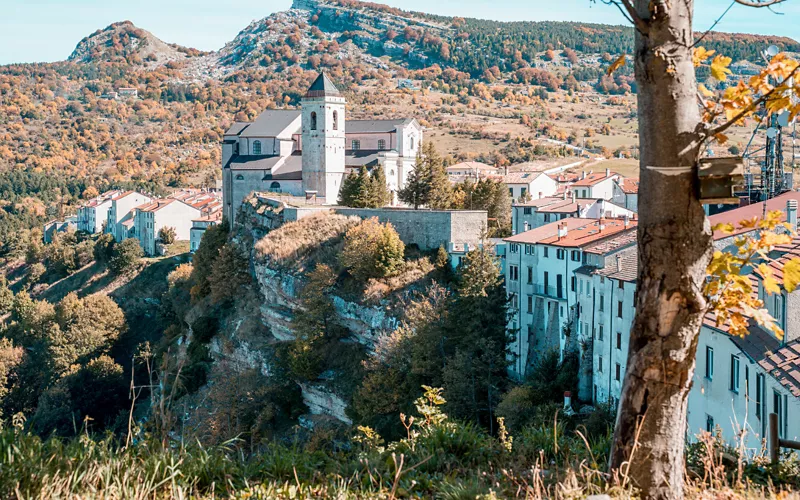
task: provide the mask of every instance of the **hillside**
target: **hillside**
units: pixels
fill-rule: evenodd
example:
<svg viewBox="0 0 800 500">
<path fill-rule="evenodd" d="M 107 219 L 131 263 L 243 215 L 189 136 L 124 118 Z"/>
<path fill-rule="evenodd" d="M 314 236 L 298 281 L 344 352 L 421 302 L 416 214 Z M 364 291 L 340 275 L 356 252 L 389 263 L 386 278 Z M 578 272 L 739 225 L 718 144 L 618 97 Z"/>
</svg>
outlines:
<svg viewBox="0 0 800 500">
<path fill-rule="evenodd" d="M 130 20 L 112 24 L 104 29 L 97 31 L 80 41 L 67 60 L 71 62 L 89 63 L 110 62 L 125 62 L 132 64 L 162 65 L 171 62 L 179 62 L 193 56 L 201 55 L 200 51 L 166 43 L 147 31 L 137 27 Z"/>
</svg>

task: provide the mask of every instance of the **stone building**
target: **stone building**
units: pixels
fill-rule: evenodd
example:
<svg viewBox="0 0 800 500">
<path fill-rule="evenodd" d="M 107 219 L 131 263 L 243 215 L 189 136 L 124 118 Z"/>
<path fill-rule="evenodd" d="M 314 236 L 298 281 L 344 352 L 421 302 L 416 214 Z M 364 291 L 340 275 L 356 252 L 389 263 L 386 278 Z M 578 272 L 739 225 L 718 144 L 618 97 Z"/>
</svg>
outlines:
<svg viewBox="0 0 800 500">
<path fill-rule="evenodd" d="M 346 172 L 365 166 L 369 169 L 383 168 L 390 192 L 395 193 L 404 186 L 409 173 L 414 168 L 417 154 L 423 139 L 423 129 L 416 119 L 410 118 L 390 120 L 346 120 L 346 99 L 325 74 L 320 74 L 302 99 L 300 110 L 266 110 L 252 123 L 236 122 L 225 132 L 222 145 L 223 215 L 232 222 L 243 200 L 252 192 L 282 193 L 317 200 L 321 203 L 331 205 L 337 203 L 339 190 Z"/>
</svg>

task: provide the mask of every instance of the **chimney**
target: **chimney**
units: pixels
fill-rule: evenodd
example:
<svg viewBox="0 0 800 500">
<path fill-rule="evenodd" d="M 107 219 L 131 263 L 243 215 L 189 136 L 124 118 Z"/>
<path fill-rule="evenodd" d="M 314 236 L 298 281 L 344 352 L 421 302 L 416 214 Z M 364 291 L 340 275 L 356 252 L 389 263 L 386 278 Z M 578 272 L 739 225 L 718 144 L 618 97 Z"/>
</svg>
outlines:
<svg viewBox="0 0 800 500">
<path fill-rule="evenodd" d="M 599 232 L 603 232 L 602 231 L 605 227 L 605 219 L 601 217 L 598 221 Z"/>
<path fill-rule="evenodd" d="M 576 192 L 574 189 L 571 194 L 572 194 L 572 202 L 574 203 L 576 200 Z"/>
<path fill-rule="evenodd" d="M 616 262 L 617 272 L 621 272 L 622 270 L 621 257 L 620 255 L 616 255 Z"/>
<path fill-rule="evenodd" d="M 587 174 L 585 170 L 582 173 L 581 179 L 585 179 Z"/>
<path fill-rule="evenodd" d="M 786 222 L 791 225 L 792 230 L 797 231 L 797 218 L 798 204 L 797 200 L 787 200 L 786 217 Z"/>
<path fill-rule="evenodd" d="M 629 228 L 630 224 L 630 218 L 627 214 L 623 216 L 624 227 L 625 229 Z"/>
<path fill-rule="evenodd" d="M 526 220 L 526 222 L 524 222 L 524 232 L 527 232 L 529 229 L 529 224 Z"/>
<path fill-rule="evenodd" d="M 568 236 L 568 228 L 566 223 L 563 223 L 558 225 L 558 238 L 559 240 L 564 237 Z"/>
<path fill-rule="evenodd" d="M 608 168 L 607 167 L 605 171 L 605 175 L 606 177 L 610 176 L 610 169 Z"/>
<path fill-rule="evenodd" d="M 567 200 L 568 196 L 568 193 L 566 189 L 565 190 L 563 193 L 563 200 Z"/>
</svg>

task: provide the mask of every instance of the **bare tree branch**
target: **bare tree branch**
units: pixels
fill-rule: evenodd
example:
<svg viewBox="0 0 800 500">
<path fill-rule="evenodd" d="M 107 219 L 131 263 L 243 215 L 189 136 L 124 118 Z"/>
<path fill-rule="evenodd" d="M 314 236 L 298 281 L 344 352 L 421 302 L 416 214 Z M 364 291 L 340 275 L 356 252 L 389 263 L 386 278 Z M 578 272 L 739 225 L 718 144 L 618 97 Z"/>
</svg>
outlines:
<svg viewBox="0 0 800 500">
<path fill-rule="evenodd" d="M 726 9 L 719 18 L 715 20 L 711 27 L 707 30 L 693 43 L 692 48 L 696 47 L 721 21 L 724 17 L 731 9 L 737 2 L 737 0 L 732 0 L 730 5 Z"/>
<path fill-rule="evenodd" d="M 786 0 L 734 0 L 738 4 L 750 7 L 760 8 L 773 6 L 780 3 L 782 3 Z"/>
</svg>

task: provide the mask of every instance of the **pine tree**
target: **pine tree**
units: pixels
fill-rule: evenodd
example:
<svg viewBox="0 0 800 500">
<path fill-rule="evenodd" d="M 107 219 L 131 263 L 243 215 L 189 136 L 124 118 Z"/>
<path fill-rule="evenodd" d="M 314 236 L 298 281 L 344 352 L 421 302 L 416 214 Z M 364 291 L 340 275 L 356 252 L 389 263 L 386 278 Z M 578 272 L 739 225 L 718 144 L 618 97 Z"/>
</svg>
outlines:
<svg viewBox="0 0 800 500">
<path fill-rule="evenodd" d="M 370 181 L 371 188 L 370 191 L 370 202 L 369 206 L 373 208 L 379 208 L 392 204 L 392 194 L 388 188 L 385 173 L 383 168 L 379 166 L 373 169 Z"/>
<path fill-rule="evenodd" d="M 370 176 L 366 167 L 362 165 L 356 177 L 354 193 L 352 206 L 358 208 L 366 208 L 370 207 L 372 195 L 372 185 Z"/>
<path fill-rule="evenodd" d="M 353 174 L 345 174 L 339 193 L 338 204 L 342 206 L 353 207 L 354 202 L 357 190 L 358 176 Z"/>
<path fill-rule="evenodd" d="M 398 196 L 402 202 L 412 206 L 415 209 L 427 204 L 429 189 L 429 171 L 427 163 L 420 152 L 417 157 L 414 170 L 408 176 L 406 182 L 405 187 L 399 191 Z"/>
</svg>

